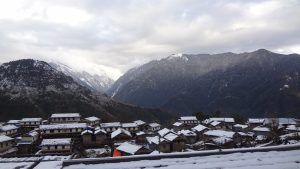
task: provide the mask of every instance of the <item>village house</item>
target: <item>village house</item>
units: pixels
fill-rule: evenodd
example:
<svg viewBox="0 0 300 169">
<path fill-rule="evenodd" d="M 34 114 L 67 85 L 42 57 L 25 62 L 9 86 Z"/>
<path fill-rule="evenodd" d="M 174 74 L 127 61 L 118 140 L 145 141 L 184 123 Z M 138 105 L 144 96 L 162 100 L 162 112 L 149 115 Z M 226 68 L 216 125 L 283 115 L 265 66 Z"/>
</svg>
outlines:
<svg viewBox="0 0 300 169">
<path fill-rule="evenodd" d="M 50 123 L 77 123 L 81 121 L 81 115 L 78 113 L 54 113 L 54 115 L 53 113 L 49 119 Z"/>
<path fill-rule="evenodd" d="M 247 122 L 247 123 L 251 129 L 258 126 L 262 126 L 264 124 L 265 120 L 264 118 L 249 118 Z"/>
<path fill-rule="evenodd" d="M 185 143 L 184 139 L 182 135 L 179 135 L 173 131 L 166 128 L 163 129 L 159 131 L 158 130 L 159 137 L 163 138 L 169 142 L 170 144 L 170 151 L 173 152 L 179 152 L 183 151 L 183 150 L 185 147 Z"/>
<path fill-rule="evenodd" d="M 0 135 L 0 155 L 4 155 L 2 154 L 4 153 L 11 149 L 13 145 L 14 141 L 14 139 L 8 136 L 2 135 Z"/>
<path fill-rule="evenodd" d="M 233 126 L 235 123 L 235 122 L 234 118 L 222 117 L 213 117 L 208 119 L 211 121 L 221 122 L 219 123 L 221 123 L 223 127 L 221 128 L 232 130 Z"/>
<path fill-rule="evenodd" d="M 172 124 L 174 131 L 178 131 L 183 130 L 187 128 L 185 124 L 180 122 L 176 122 Z"/>
<path fill-rule="evenodd" d="M 2 125 L 4 126 L 0 126 L 0 134 L 6 135 L 9 136 L 16 136 L 18 133 L 18 128 L 20 128 L 14 125 Z"/>
<path fill-rule="evenodd" d="M 209 130 L 204 133 L 204 137 L 206 142 L 212 141 L 216 146 L 226 148 L 231 148 L 236 144 L 241 142 L 241 138 L 239 134 L 236 132 L 220 130 Z"/>
<path fill-rule="evenodd" d="M 66 123 L 64 124 L 54 124 L 44 125 L 40 125 L 40 131 L 43 138 L 61 138 L 72 137 L 76 137 L 80 136 L 81 132 L 85 130 L 87 128 L 87 124 L 85 123 Z"/>
<path fill-rule="evenodd" d="M 192 132 L 193 130 L 197 135 L 197 140 L 202 140 L 203 138 L 203 133 L 209 130 L 207 127 L 200 124 L 198 124 L 198 125 L 192 128 Z"/>
<path fill-rule="evenodd" d="M 233 131 L 238 132 L 248 132 L 249 130 L 249 126 L 248 125 L 240 124 L 235 124 L 233 127 Z"/>
<path fill-rule="evenodd" d="M 267 127 L 264 127 L 258 126 L 252 129 L 253 133 L 254 131 L 255 136 L 260 136 L 258 135 L 267 136 L 270 131 L 271 130 Z"/>
<path fill-rule="evenodd" d="M 149 147 L 152 150 L 156 150 L 163 153 L 170 153 L 171 151 L 171 146 L 170 141 L 167 140 L 159 136 L 155 136 L 151 137 L 146 137 Z"/>
<path fill-rule="evenodd" d="M 226 126 L 224 125 L 225 124 L 218 121 L 212 121 L 208 124 L 209 128 L 216 130 L 226 130 Z"/>
<path fill-rule="evenodd" d="M 112 122 L 108 123 L 102 123 L 100 124 L 100 128 L 104 130 L 108 133 L 110 133 L 117 130 L 117 129 L 121 127 L 121 123 L 119 122 Z"/>
<path fill-rule="evenodd" d="M 84 147 L 90 147 L 88 148 L 95 147 L 103 147 L 111 143 L 110 138 L 105 130 L 98 128 L 94 129 L 96 130 L 92 130 L 88 129 L 84 130 L 81 134 L 82 140 L 82 144 L 83 142 Z"/>
<path fill-rule="evenodd" d="M 160 124 L 156 123 L 149 123 L 147 127 L 147 130 L 151 132 L 154 132 L 160 130 L 161 126 Z"/>
<path fill-rule="evenodd" d="M 88 117 L 84 119 L 86 123 L 90 126 L 93 126 L 94 127 L 99 125 L 101 120 L 100 118 L 93 116 L 89 117 Z"/>
<path fill-rule="evenodd" d="M 289 125 L 285 128 L 286 132 L 285 130 L 286 133 L 291 133 L 300 132 L 300 127 L 298 127 L 295 125 Z"/>
<path fill-rule="evenodd" d="M 122 123 L 121 126 L 122 128 L 132 133 L 135 133 L 139 131 L 139 128 L 137 124 L 135 123 Z"/>
<path fill-rule="evenodd" d="M 33 130 L 28 133 L 24 134 L 21 136 L 21 140 L 17 143 L 18 150 L 18 154 L 34 154 L 37 150 L 37 144 L 39 140 L 39 134 L 38 132 Z"/>
<path fill-rule="evenodd" d="M 10 120 L 5 124 L 10 125 L 14 125 L 18 127 L 20 127 L 20 121 L 22 120 Z"/>
<path fill-rule="evenodd" d="M 136 134 L 135 140 L 136 138 L 136 143 L 141 144 L 147 143 L 147 138 L 146 140 L 147 134 L 145 132 L 141 131 L 137 133 Z"/>
<path fill-rule="evenodd" d="M 116 148 L 116 150 L 114 152 L 114 156 L 116 156 L 116 151 L 120 152 L 121 153 L 117 155 L 123 156 L 134 155 L 146 154 L 150 154 L 152 151 L 149 149 L 143 146 L 134 144 L 135 143 L 125 142 L 121 144 Z"/>
<path fill-rule="evenodd" d="M 41 153 L 44 154 L 62 154 L 67 155 L 72 154 L 72 143 L 71 138 L 59 138 L 57 139 L 43 139 L 40 145 L 41 149 Z"/>
<path fill-rule="evenodd" d="M 195 117 L 197 116 L 183 116 L 179 118 L 178 121 L 184 124 L 191 126 L 195 126 L 199 124 L 201 122 Z"/>
<path fill-rule="evenodd" d="M 146 130 L 147 124 L 147 123 L 141 120 L 132 121 L 134 122 L 134 123 L 138 125 L 140 131 L 142 131 Z"/>
<path fill-rule="evenodd" d="M 194 132 L 190 130 L 180 130 L 179 132 L 178 130 L 178 135 L 184 136 L 183 137 L 183 138 L 186 144 L 194 144 L 197 140 L 197 134 Z"/>
<path fill-rule="evenodd" d="M 34 129 L 39 127 L 42 123 L 43 119 L 41 118 L 24 118 L 20 120 L 20 125 L 23 133 L 24 132 L 28 132 L 34 130 Z"/>
<path fill-rule="evenodd" d="M 132 140 L 132 136 L 130 132 L 122 128 L 120 128 L 111 133 L 111 138 L 113 142 L 114 143 L 119 143 L 127 141 Z"/>
</svg>

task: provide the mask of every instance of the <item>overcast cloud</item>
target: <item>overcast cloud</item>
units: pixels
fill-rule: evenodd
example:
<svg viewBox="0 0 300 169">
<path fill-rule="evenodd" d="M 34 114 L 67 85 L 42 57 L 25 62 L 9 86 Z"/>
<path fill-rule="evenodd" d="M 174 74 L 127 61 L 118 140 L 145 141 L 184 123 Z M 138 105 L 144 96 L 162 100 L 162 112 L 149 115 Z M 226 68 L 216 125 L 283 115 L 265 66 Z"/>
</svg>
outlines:
<svg viewBox="0 0 300 169">
<path fill-rule="evenodd" d="M 46 1 L 40 0 L 8 0 L 0 2 L 0 62 L 4 62 L 24 58 L 31 58 L 64 63 L 79 70 L 86 70 L 92 73 L 101 73 L 101 69 L 115 79 L 132 67 L 140 65 L 150 60 L 165 57 L 173 53 L 204 53 L 237 52 L 252 51 L 260 48 L 264 48 L 281 53 L 300 53 L 300 0 L 262 1 L 186 0 L 108 0 L 50 0 Z"/>
</svg>

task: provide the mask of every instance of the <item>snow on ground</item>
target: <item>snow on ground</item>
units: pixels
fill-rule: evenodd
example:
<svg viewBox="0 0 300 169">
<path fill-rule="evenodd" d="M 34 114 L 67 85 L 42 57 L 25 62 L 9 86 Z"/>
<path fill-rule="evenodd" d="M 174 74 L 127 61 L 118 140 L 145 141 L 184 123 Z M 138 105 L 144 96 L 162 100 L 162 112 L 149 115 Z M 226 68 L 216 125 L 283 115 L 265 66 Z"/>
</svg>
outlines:
<svg viewBox="0 0 300 169">
<path fill-rule="evenodd" d="M 33 168 L 35 169 L 61 169 L 62 167 L 62 161 L 45 161 L 40 163 L 35 167 Z"/>
<path fill-rule="evenodd" d="M 81 164 L 77 165 L 73 165 L 65 167 L 64 169 L 99 169 L 97 168 L 106 169 L 138 169 L 142 168 L 149 169 L 153 169 L 157 168 L 164 169 L 179 169 L 212 168 L 220 168 L 224 169 L 228 168 L 241 169 L 283 169 L 300 169 L 300 150 L 293 150 L 291 151 L 274 151 L 266 152 L 244 153 L 238 153 L 223 155 L 216 155 L 201 157 L 179 158 L 166 159 L 156 160 L 147 160 L 127 162 L 117 163 L 94 164 L 88 165 Z"/>
<path fill-rule="evenodd" d="M 32 165 L 33 165 L 34 162 L 16 162 L 14 163 L 0 163 L 0 168 L 3 169 L 26 169 L 30 167 Z"/>
</svg>

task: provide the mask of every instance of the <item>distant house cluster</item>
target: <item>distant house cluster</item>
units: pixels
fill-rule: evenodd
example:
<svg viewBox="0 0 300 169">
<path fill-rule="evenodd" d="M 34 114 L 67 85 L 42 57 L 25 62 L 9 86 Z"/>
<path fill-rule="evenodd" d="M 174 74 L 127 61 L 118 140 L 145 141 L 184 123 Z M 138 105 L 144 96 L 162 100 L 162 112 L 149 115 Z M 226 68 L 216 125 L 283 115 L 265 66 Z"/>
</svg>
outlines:
<svg viewBox="0 0 300 169">
<path fill-rule="evenodd" d="M 69 155 L 76 154 L 76 157 L 88 157 L 123 156 L 143 154 L 150 154 L 165 153 L 217 149 L 259 146 L 269 144 L 276 136 L 281 142 L 289 143 L 295 140 L 299 139 L 300 127 L 300 120 L 291 118 L 249 118 L 246 123 L 240 124 L 236 123 L 234 118 L 226 117 L 213 117 L 200 121 L 194 116 L 184 116 L 179 118 L 178 121 L 169 126 L 167 126 L 154 122 L 149 123 L 141 120 L 137 120 L 124 123 L 116 121 L 114 122 L 102 122 L 101 118 L 93 116 L 91 117 L 82 117 L 80 113 L 54 113 L 48 119 L 36 118 L 25 118 L 18 120 L 10 120 L 0 125 L 0 156 L 15 155 Z"/>
</svg>

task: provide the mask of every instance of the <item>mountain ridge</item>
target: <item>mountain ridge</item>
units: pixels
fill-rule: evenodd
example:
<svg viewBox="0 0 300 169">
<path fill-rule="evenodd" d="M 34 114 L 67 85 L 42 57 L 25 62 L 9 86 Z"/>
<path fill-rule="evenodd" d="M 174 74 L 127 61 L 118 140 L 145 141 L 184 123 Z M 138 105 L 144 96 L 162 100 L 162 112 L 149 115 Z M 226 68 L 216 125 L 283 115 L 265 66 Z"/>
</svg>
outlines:
<svg viewBox="0 0 300 169">
<path fill-rule="evenodd" d="M 110 96 L 114 92 L 113 99 L 146 107 L 150 107 L 163 108 L 170 111 L 177 112 L 182 115 L 189 115 L 194 112 L 201 111 L 211 112 L 219 110 L 225 112 L 239 112 L 246 116 L 262 116 L 267 112 L 275 112 L 284 117 L 284 112 L 293 113 L 296 117 L 300 111 L 300 106 L 296 106 L 300 98 L 292 96 L 300 90 L 298 77 L 292 73 L 300 72 L 300 56 L 296 54 L 285 55 L 272 52 L 265 49 L 260 49 L 253 52 L 246 52 L 238 54 L 228 52 L 220 54 L 196 54 L 198 55 L 181 54 L 181 58 L 177 57 L 172 58 L 168 57 L 147 63 L 126 73 L 119 79 L 115 83 L 109 91 Z M 293 84 L 289 89 L 294 91 L 285 95 L 280 96 L 280 89 L 285 85 L 282 80 L 285 76 L 289 76 L 294 79 Z M 255 90 L 258 86 L 262 86 L 260 93 Z M 263 99 L 258 103 L 255 99 Z M 266 98 L 270 97 L 273 103 Z M 229 105 L 224 105 L 227 101 Z M 118 91 L 115 90 L 117 85 Z M 238 98 L 234 102 L 234 98 Z M 182 59 L 183 55 L 186 58 Z M 244 88 L 248 89 L 244 91 Z M 246 103 L 251 102 L 251 104 Z"/>
</svg>

